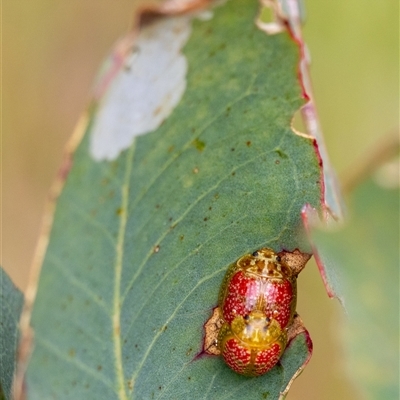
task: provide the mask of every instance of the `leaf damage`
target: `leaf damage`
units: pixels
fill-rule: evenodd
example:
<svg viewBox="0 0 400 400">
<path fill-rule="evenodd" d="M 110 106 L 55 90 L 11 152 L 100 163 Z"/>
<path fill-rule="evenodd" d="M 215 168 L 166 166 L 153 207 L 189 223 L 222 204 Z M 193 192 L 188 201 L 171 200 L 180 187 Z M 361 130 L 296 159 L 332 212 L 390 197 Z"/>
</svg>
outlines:
<svg viewBox="0 0 400 400">
<path fill-rule="evenodd" d="M 91 135 L 90 148 L 90 154 L 97 161 L 116 159 L 121 152 L 129 147 L 136 136 L 151 132 L 158 128 L 180 102 L 186 86 L 187 61 L 181 50 L 189 37 L 191 29 L 190 17 L 186 16 L 160 18 L 146 25 L 139 31 L 136 37 L 132 35 L 128 36 L 123 43 L 127 50 L 122 60 L 116 57 L 120 66 L 118 71 L 114 71 L 116 67 L 111 63 L 110 67 L 114 75 L 112 81 L 106 89 L 102 88 L 103 94 L 100 99 Z M 105 72 L 105 76 L 108 80 L 109 72 Z M 98 86 L 104 87 L 102 80 Z"/>
<path fill-rule="evenodd" d="M 109 57 L 105 62 L 94 89 L 94 104 L 97 109 L 90 140 L 90 154 L 97 161 L 110 161 L 116 159 L 120 153 L 131 145 L 135 137 L 154 131 L 165 121 L 179 103 L 185 91 L 186 86 L 187 62 L 182 50 L 190 36 L 192 19 L 197 18 L 205 21 L 212 18 L 212 11 L 205 8 L 213 2 L 210 0 L 189 0 L 185 1 L 167 1 L 159 6 L 147 7 L 138 11 L 132 31 L 118 41 Z"/>
<path fill-rule="evenodd" d="M 295 134 L 312 139 L 316 154 L 319 160 L 321 171 L 320 181 L 321 185 L 321 203 L 323 207 L 323 212 L 320 216 L 325 224 L 332 224 L 343 219 L 343 203 L 335 173 L 330 163 L 327 151 L 324 142 L 321 128 L 313 96 L 309 68 L 310 60 L 306 45 L 303 39 L 301 25 L 303 13 L 300 0 L 261 0 L 262 10 L 256 22 L 258 28 L 270 35 L 287 30 L 300 49 L 300 58 L 298 68 L 298 78 L 303 91 L 303 96 L 306 102 L 300 109 L 307 131 L 307 135 L 296 130 L 293 125 L 294 115 L 292 121 L 292 129 Z M 313 250 L 322 279 L 329 297 L 337 297 L 343 303 L 343 299 L 339 292 L 339 284 L 330 280 L 336 280 L 334 271 L 327 271 L 327 266 L 318 253 L 318 249 L 312 244 Z M 302 213 L 302 217 L 305 229 L 309 232 L 310 217 L 313 221 L 316 217 L 311 214 L 318 214 L 309 205 L 305 204 Z M 264 8 L 272 11 L 272 21 L 266 22 L 263 13 Z"/>
</svg>

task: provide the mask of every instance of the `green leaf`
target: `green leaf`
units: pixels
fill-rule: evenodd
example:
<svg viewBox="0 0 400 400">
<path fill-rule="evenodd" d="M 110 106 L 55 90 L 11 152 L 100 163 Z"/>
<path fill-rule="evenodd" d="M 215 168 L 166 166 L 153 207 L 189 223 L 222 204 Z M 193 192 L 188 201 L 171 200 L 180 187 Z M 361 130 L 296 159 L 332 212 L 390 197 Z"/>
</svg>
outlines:
<svg viewBox="0 0 400 400">
<path fill-rule="evenodd" d="M 290 127 L 293 114 L 303 103 L 297 74 L 299 49 L 288 33 L 270 36 L 258 29 L 254 23 L 258 10 L 258 2 L 237 0 L 216 8 L 212 20 L 193 20 L 190 36 L 183 51 L 187 61 L 186 88 L 179 103 L 157 129 L 135 138 L 129 148 L 107 161 L 94 161 L 90 148 L 103 109 L 94 107 L 88 129 L 73 158 L 73 165 L 58 203 L 47 252 L 42 269 L 32 321 L 35 332 L 35 345 L 26 376 L 29 399 L 64 398 L 128 399 L 243 398 L 277 399 L 293 376 L 309 357 L 309 346 L 302 333 L 294 339 L 279 364 L 264 377 L 249 379 L 228 370 L 219 357 L 197 356 L 202 351 L 203 327 L 217 301 L 219 288 L 228 265 L 244 254 L 265 246 L 278 249 L 310 251 L 301 234 L 301 210 L 305 202 L 320 210 L 321 188 L 319 160 L 311 139 L 294 134 Z M 116 82 L 103 98 L 109 100 Z M 135 69 L 126 68 L 123 72 L 129 75 Z"/>
<path fill-rule="evenodd" d="M 368 399 L 394 399 L 399 397 L 399 375 L 398 352 L 399 324 L 399 256 L 398 252 L 399 240 L 399 190 L 383 188 L 370 179 L 357 188 L 349 200 L 349 220 L 342 229 L 330 232 L 315 230 L 313 234 L 313 240 L 319 252 L 327 263 L 328 270 L 335 266 L 341 286 L 342 298 L 348 314 L 343 335 L 348 361 L 349 374 Z"/>
<path fill-rule="evenodd" d="M 23 304 L 23 295 L 14 285 L 4 270 L 0 267 L 0 324 L 0 399 L 2 394 L 5 399 L 11 399 L 11 391 L 13 378 L 16 365 L 16 358 L 19 333 L 18 328 L 19 320 Z"/>
</svg>

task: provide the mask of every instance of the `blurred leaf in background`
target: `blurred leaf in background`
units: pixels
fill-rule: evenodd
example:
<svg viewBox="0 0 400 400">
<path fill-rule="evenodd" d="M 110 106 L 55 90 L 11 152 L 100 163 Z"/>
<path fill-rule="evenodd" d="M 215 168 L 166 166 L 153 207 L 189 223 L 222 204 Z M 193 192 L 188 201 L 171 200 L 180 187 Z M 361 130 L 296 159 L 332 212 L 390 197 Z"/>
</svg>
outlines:
<svg viewBox="0 0 400 400">
<path fill-rule="evenodd" d="M 381 182 L 370 178 L 357 187 L 349 198 L 349 219 L 342 228 L 332 232 L 315 229 L 312 236 L 319 253 L 326 262 L 328 267 L 334 265 L 339 272 L 346 314 L 342 319 L 341 337 L 346 351 L 346 362 L 348 375 L 354 380 L 366 399 L 394 399 L 399 397 L 399 231 L 399 165 L 397 160 L 394 164 L 395 187 L 383 187 Z"/>
<path fill-rule="evenodd" d="M 11 399 L 11 392 L 12 382 L 16 365 L 16 359 L 18 340 L 19 337 L 18 326 L 20 316 L 23 305 L 23 294 L 17 289 L 3 269 L 0 266 L 0 368 L 0 399 L 3 393 L 6 400 Z"/>
</svg>

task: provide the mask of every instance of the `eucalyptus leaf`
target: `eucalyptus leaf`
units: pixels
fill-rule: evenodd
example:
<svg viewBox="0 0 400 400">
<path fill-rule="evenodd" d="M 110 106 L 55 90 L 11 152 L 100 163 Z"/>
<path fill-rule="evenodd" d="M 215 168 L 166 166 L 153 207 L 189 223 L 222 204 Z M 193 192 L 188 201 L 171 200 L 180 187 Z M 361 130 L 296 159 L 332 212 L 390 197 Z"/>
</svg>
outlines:
<svg viewBox="0 0 400 400">
<path fill-rule="evenodd" d="M 11 399 L 11 391 L 13 378 L 16 365 L 16 358 L 19 334 L 18 325 L 23 303 L 23 294 L 14 285 L 4 270 L 0 266 L 0 367 L 0 399 L 2 394 L 6 400 Z"/>
<path fill-rule="evenodd" d="M 287 349 L 280 363 L 264 376 L 250 379 L 236 374 L 227 368 L 219 357 L 202 356 L 203 327 L 217 302 L 220 284 L 228 266 L 242 255 L 262 247 L 311 252 L 301 233 L 301 209 L 306 202 L 320 211 L 322 187 L 319 161 L 312 139 L 295 134 L 291 129 L 292 116 L 304 102 L 298 76 L 299 48 L 287 32 L 270 37 L 255 26 L 259 6 L 256 1 L 235 0 L 215 8 L 211 19 L 194 19 L 183 53 L 187 61 L 186 84 L 182 99 L 158 128 L 133 139 L 132 144 L 111 161 L 95 161 L 90 153 L 90 142 L 100 108 L 94 103 L 86 133 L 73 157 L 73 163 L 57 205 L 47 253 L 43 264 L 32 321 L 35 332 L 35 344 L 26 376 L 28 399 L 180 399 L 277 398 L 310 355 L 305 335 L 298 335 Z"/>
</svg>

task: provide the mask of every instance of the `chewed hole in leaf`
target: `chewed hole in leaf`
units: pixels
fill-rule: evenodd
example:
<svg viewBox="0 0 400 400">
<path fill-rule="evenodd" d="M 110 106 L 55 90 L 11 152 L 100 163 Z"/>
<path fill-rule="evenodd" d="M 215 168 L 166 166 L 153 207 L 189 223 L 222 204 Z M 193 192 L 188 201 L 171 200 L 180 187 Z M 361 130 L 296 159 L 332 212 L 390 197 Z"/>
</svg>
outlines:
<svg viewBox="0 0 400 400">
<path fill-rule="evenodd" d="M 291 123 L 292 128 L 296 134 L 303 134 L 305 135 L 307 131 L 307 128 L 304 122 L 304 118 L 302 114 L 301 108 L 295 112 Z"/>
<path fill-rule="evenodd" d="M 256 23 L 258 28 L 271 35 L 279 33 L 285 31 L 285 26 L 281 17 L 280 16 L 280 3 L 273 0 L 262 0 L 260 10 Z"/>
</svg>

